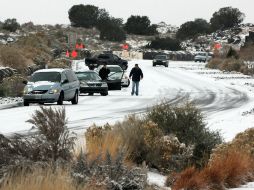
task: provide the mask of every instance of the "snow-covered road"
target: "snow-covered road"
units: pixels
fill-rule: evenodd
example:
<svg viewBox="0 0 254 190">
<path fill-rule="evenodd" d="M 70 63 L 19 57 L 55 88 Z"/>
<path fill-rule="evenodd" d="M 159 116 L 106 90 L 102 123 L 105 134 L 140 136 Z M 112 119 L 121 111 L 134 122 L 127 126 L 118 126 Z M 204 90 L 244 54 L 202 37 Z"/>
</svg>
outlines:
<svg viewBox="0 0 254 190">
<path fill-rule="evenodd" d="M 124 88 L 120 91 L 110 92 L 106 97 L 97 95 L 93 96 L 80 96 L 79 105 L 72 105 L 66 102 L 65 106 L 67 113 L 69 127 L 79 133 L 83 131 L 88 127 L 94 123 L 99 124 L 111 123 L 123 119 L 126 115 L 136 112 L 143 112 L 150 106 L 163 99 L 167 99 L 171 103 L 176 102 L 180 102 L 187 98 L 194 101 L 204 112 L 208 127 L 214 130 L 219 129 L 226 140 L 231 140 L 237 133 L 254 126 L 254 113 L 245 115 L 243 113 L 252 110 L 254 106 L 252 86 L 242 85 L 247 82 L 254 85 L 254 79 L 250 78 L 245 79 L 243 76 L 238 74 L 231 79 L 217 80 L 219 76 L 232 76 L 232 74 L 227 75 L 216 70 L 208 70 L 204 69 L 204 64 L 191 62 L 175 62 L 171 61 L 168 68 L 162 66 L 152 67 L 152 61 L 147 60 L 129 61 L 129 69 L 131 69 L 134 63 L 138 63 L 142 69 L 144 74 L 144 78 L 140 84 L 140 96 L 130 96 L 131 88 Z M 0 133 L 9 134 L 19 132 L 25 132 L 32 127 L 24 121 L 29 119 L 35 110 L 40 107 L 36 104 L 26 107 L 18 107 L 0 110 Z"/>
</svg>

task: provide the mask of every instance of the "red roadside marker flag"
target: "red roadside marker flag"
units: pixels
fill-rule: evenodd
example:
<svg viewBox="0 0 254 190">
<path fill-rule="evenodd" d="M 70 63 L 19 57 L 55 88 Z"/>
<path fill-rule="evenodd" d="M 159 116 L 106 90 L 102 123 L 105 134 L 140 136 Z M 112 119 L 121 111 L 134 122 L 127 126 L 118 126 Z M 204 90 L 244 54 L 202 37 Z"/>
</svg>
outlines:
<svg viewBox="0 0 254 190">
<path fill-rule="evenodd" d="M 218 50 L 218 49 L 222 48 L 221 44 L 220 43 L 216 43 L 214 46 L 214 48 Z"/>
<path fill-rule="evenodd" d="M 71 54 L 72 57 L 75 58 L 76 58 L 78 54 L 77 51 L 73 50 Z"/>
<path fill-rule="evenodd" d="M 122 47 L 122 49 L 127 50 L 129 49 L 129 45 L 127 44 L 123 44 Z"/>
<path fill-rule="evenodd" d="M 69 51 L 67 49 L 66 53 L 66 57 L 69 57 L 70 55 Z"/>
</svg>

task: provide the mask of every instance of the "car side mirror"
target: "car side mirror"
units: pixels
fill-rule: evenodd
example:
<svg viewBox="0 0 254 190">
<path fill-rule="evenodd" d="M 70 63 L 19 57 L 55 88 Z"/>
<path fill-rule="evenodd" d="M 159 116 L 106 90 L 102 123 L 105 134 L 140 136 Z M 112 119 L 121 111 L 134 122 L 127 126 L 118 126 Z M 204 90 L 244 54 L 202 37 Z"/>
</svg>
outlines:
<svg viewBox="0 0 254 190">
<path fill-rule="evenodd" d="M 62 79 L 61 84 L 65 84 L 69 82 L 68 81 L 67 79 L 64 80 L 63 81 Z"/>
<path fill-rule="evenodd" d="M 26 85 L 29 83 L 27 82 L 29 81 L 25 80 L 21 82 Z"/>
</svg>

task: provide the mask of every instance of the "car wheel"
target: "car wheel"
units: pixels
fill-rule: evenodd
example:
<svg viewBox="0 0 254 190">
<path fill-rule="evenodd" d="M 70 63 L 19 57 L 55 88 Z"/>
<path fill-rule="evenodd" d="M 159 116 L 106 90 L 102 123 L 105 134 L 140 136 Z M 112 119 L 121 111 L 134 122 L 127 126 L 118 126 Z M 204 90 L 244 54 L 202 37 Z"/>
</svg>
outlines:
<svg viewBox="0 0 254 190">
<path fill-rule="evenodd" d="M 25 107 L 26 106 L 29 106 L 29 101 L 28 103 L 25 99 L 23 103 Z"/>
<path fill-rule="evenodd" d="M 62 91 L 59 96 L 59 98 L 57 102 L 57 105 L 63 105 L 64 95 Z"/>
<path fill-rule="evenodd" d="M 42 102 L 38 103 L 41 105 L 44 105 L 44 103 Z"/>
<path fill-rule="evenodd" d="M 130 80 L 128 78 L 128 82 L 127 86 L 128 88 L 130 84 Z"/>
<path fill-rule="evenodd" d="M 168 67 L 168 64 L 165 64 L 165 67 Z"/>
<path fill-rule="evenodd" d="M 71 101 L 72 104 L 78 104 L 78 92 L 76 91 L 74 96 L 72 100 Z"/>
<path fill-rule="evenodd" d="M 95 94 L 93 93 L 88 93 L 89 96 L 93 96 Z"/>
<path fill-rule="evenodd" d="M 108 95 L 108 91 L 101 93 L 102 96 L 107 96 Z"/>
<path fill-rule="evenodd" d="M 153 63 L 153 67 L 155 67 L 157 65 Z"/>
</svg>

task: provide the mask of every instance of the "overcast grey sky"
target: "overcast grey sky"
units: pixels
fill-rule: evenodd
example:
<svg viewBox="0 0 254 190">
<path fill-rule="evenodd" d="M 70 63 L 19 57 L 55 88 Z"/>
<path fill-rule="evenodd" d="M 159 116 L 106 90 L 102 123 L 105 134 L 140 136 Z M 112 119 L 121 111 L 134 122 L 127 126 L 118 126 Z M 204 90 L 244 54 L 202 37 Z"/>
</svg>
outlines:
<svg viewBox="0 0 254 190">
<path fill-rule="evenodd" d="M 37 24 L 69 24 L 68 11 L 73 5 L 82 4 L 92 4 L 100 8 L 104 8 L 113 16 L 123 18 L 125 22 L 130 15 L 140 15 L 148 16 L 153 24 L 159 23 L 160 21 L 179 26 L 184 22 L 198 18 L 203 18 L 209 21 L 213 13 L 222 7 L 231 6 L 235 8 L 239 8 L 242 12 L 246 14 L 245 23 L 249 22 L 254 24 L 254 0 L 0 0 L 0 21 L 3 21 L 7 18 L 17 18 L 18 22 L 22 23 L 31 21 Z"/>
</svg>

